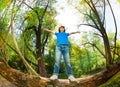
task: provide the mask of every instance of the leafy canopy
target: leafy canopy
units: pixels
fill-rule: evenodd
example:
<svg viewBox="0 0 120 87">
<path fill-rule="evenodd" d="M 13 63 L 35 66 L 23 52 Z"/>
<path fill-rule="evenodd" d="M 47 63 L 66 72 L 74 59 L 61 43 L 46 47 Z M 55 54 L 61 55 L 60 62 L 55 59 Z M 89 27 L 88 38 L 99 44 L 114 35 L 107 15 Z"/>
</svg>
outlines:
<svg viewBox="0 0 120 87">
<path fill-rule="evenodd" d="M 4 10 L 7 6 L 9 6 L 12 0 L 0 0 L 0 12 Z"/>
</svg>

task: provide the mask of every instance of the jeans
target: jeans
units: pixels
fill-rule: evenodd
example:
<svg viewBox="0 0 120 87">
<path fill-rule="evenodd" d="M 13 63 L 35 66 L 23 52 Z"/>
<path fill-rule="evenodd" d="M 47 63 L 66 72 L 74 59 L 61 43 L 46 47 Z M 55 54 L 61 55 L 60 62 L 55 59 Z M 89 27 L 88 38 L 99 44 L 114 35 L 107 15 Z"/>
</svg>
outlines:
<svg viewBox="0 0 120 87">
<path fill-rule="evenodd" d="M 57 47 L 56 45 L 56 50 L 55 55 L 56 53 L 55 57 L 55 61 L 53 74 L 56 75 L 58 75 L 60 67 L 60 62 L 62 55 L 66 66 L 66 68 L 68 77 L 70 75 L 72 75 L 72 68 L 70 63 L 69 54 L 69 49 L 68 45 L 58 45 Z"/>
</svg>

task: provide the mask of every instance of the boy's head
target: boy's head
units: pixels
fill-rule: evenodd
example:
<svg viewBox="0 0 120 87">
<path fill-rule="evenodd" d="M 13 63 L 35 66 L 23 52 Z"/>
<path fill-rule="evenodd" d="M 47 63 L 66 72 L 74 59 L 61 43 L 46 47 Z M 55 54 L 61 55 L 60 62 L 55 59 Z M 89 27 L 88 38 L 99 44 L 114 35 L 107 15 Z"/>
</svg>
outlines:
<svg viewBox="0 0 120 87">
<path fill-rule="evenodd" d="M 59 32 L 65 32 L 65 27 L 64 26 L 60 26 L 59 28 Z"/>
</svg>

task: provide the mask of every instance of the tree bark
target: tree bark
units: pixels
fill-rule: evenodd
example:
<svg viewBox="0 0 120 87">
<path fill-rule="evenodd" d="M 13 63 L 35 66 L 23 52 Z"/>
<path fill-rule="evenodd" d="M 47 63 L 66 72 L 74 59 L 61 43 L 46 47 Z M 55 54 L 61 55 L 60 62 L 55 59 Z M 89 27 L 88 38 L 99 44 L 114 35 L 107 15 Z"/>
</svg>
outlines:
<svg viewBox="0 0 120 87">
<path fill-rule="evenodd" d="M 42 54 L 43 56 L 42 49 L 41 36 L 41 28 L 39 24 L 39 28 L 37 32 L 36 33 L 36 47 L 37 51 L 36 49 L 36 54 L 38 61 L 38 71 L 41 75 L 42 76 L 46 77 L 47 75 L 44 61 Z"/>
<path fill-rule="evenodd" d="M 43 56 L 41 55 L 39 59 L 38 60 L 38 70 L 41 76 L 46 77 L 47 77 L 47 73 L 45 65 Z"/>
<path fill-rule="evenodd" d="M 10 67 L 2 62 L 0 62 L 0 74 L 9 81 L 14 84 L 18 87 L 97 87 L 105 82 L 113 76 L 118 72 L 120 71 L 120 62 L 119 64 L 115 64 L 108 68 L 96 74 L 89 76 L 85 78 L 76 78 L 76 82 L 68 82 L 70 81 L 66 79 L 62 80 L 64 79 L 55 80 L 57 81 L 51 81 L 47 78 L 39 77 L 23 73 L 18 70 L 16 70 Z"/>
</svg>

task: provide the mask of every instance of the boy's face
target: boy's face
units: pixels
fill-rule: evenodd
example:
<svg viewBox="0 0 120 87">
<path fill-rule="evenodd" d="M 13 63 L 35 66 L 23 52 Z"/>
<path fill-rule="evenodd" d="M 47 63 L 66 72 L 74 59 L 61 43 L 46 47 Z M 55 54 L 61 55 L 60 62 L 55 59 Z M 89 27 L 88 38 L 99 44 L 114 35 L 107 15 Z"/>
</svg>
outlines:
<svg viewBox="0 0 120 87">
<path fill-rule="evenodd" d="M 64 32 L 65 30 L 62 26 L 60 29 L 60 32 Z"/>
</svg>

